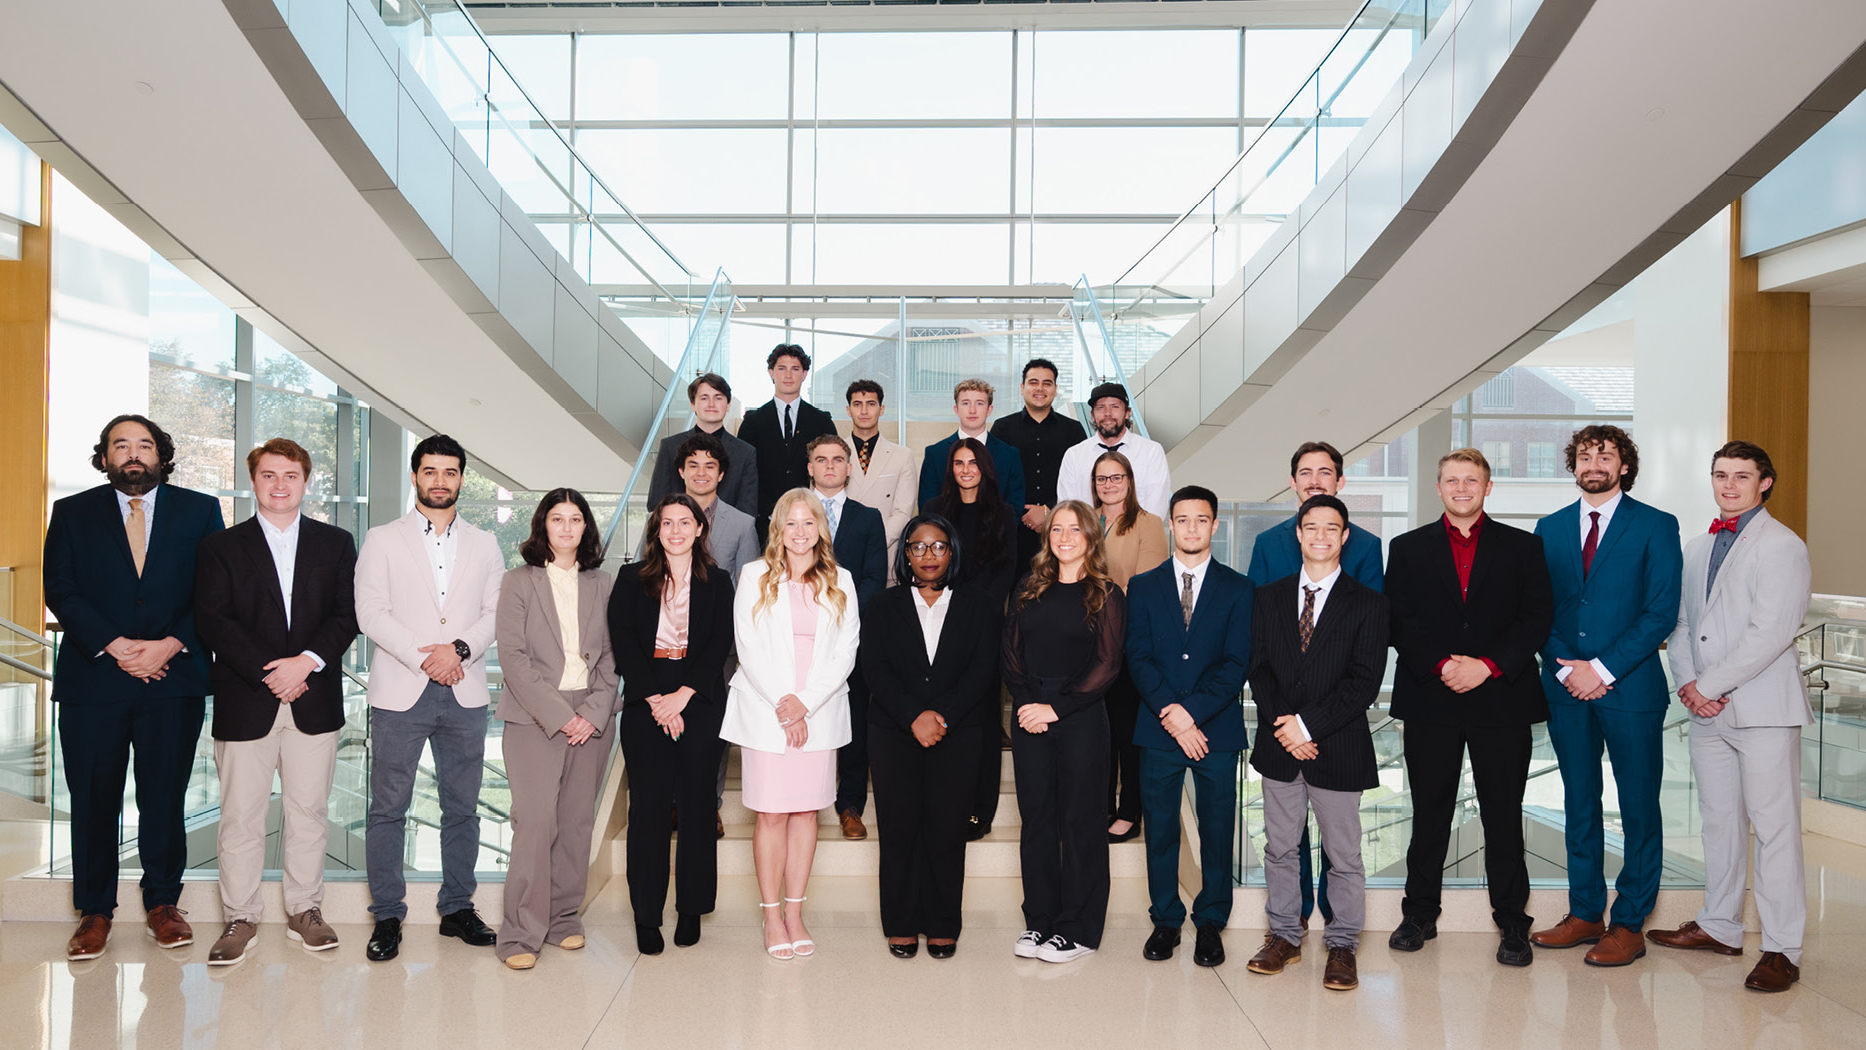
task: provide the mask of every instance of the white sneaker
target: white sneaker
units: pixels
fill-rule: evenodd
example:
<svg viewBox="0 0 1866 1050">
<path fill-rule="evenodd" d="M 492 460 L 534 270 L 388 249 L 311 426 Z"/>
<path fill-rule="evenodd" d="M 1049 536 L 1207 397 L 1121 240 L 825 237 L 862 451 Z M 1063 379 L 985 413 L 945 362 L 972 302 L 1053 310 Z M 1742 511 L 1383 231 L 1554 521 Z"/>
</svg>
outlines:
<svg viewBox="0 0 1866 1050">
<path fill-rule="evenodd" d="M 1059 963 L 1071 961 L 1093 953 L 1095 949 L 1077 944 L 1065 936 L 1059 934 L 1053 936 L 1038 947 L 1035 953 L 1036 957 L 1046 962 Z"/>
<path fill-rule="evenodd" d="M 1037 958 L 1044 939 L 1042 934 L 1034 930 L 1026 930 L 1017 940 L 1012 948 L 1015 956 L 1022 958 Z"/>
</svg>

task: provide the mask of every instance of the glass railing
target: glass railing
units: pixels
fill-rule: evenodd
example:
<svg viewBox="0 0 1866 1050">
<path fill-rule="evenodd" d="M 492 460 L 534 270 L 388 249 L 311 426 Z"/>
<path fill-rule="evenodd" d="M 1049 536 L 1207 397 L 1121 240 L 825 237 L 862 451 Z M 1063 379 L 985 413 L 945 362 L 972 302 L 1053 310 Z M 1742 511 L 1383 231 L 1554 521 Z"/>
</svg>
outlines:
<svg viewBox="0 0 1866 1050">
<path fill-rule="evenodd" d="M 1314 70 L 1277 114 L 1263 126 L 1206 194 L 1186 211 L 1133 265 L 1096 293 L 1117 340 L 1113 341 L 1130 372 L 1145 362 L 1223 286 L 1234 278 L 1283 221 L 1289 220 L 1390 91 L 1450 4 L 1447 0 L 1368 0 L 1344 29 Z"/>
<path fill-rule="evenodd" d="M 1071 393 L 1074 401 L 1084 407 L 1095 385 L 1104 382 L 1114 382 L 1128 387 L 1128 369 L 1124 366 L 1100 304 L 1085 274 L 1076 282 L 1069 310 L 1080 360 L 1074 374 Z M 1142 412 L 1132 414 L 1132 428 L 1144 437 L 1148 435 Z M 1093 422 L 1084 423 L 1093 434 Z"/>
<path fill-rule="evenodd" d="M 1804 729 L 1802 777 L 1805 796 L 1866 809 L 1866 620 L 1827 618 L 1812 624 L 1798 639 L 1803 673 L 1807 682 L 1815 721 Z"/>
<path fill-rule="evenodd" d="M 52 738 L 45 730 L 43 715 L 50 697 L 53 639 L 0 617 L 0 791 L 32 803 L 47 803 L 53 786 L 48 743 Z"/>
</svg>

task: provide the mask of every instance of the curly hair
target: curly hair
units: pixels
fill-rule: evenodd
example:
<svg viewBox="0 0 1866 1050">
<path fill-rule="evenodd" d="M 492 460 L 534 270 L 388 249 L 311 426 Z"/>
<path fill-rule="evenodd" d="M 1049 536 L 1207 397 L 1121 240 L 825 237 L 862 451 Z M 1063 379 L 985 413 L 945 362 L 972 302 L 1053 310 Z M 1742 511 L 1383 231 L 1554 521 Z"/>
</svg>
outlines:
<svg viewBox="0 0 1866 1050">
<path fill-rule="evenodd" d="M 110 420 L 101 431 L 90 461 L 94 469 L 107 473 L 106 462 L 111 431 L 123 423 L 135 423 L 147 429 L 155 442 L 158 462 L 157 468 L 161 481 L 166 482 L 174 472 L 176 455 L 174 442 L 168 433 L 146 416 L 132 413 L 119 415 Z"/>
<path fill-rule="evenodd" d="M 809 585 L 818 604 L 828 603 L 839 622 L 848 610 L 848 599 L 837 583 L 837 567 L 826 513 L 821 503 L 809 489 L 795 487 L 780 496 L 772 511 L 767 541 L 762 558 L 766 570 L 760 583 L 759 595 L 752 608 L 754 620 L 778 600 L 780 585 L 788 574 L 787 551 L 783 541 L 783 527 L 793 507 L 800 502 L 808 506 L 816 522 L 819 535 L 813 551 L 814 563 L 803 575 L 801 581 Z"/>
<path fill-rule="evenodd" d="M 1582 450 L 1597 447 L 1604 449 L 1610 445 L 1616 450 L 1625 470 L 1619 480 L 1621 490 L 1629 492 L 1633 489 L 1639 469 L 1638 449 L 1630 435 L 1620 427 L 1608 424 L 1593 424 L 1575 431 L 1564 452 L 1566 467 L 1571 474 L 1576 470 L 1577 454 Z"/>
<path fill-rule="evenodd" d="M 1051 551 L 1049 538 L 1051 529 L 1058 515 L 1066 512 L 1073 515 L 1088 545 L 1082 581 L 1085 622 L 1093 627 L 1106 601 L 1108 594 L 1116 585 L 1108 572 L 1103 545 L 1103 531 L 1095 510 L 1080 500 L 1065 500 L 1055 506 L 1045 519 L 1042 547 L 1032 559 L 1030 572 L 1025 578 L 1014 599 L 1014 610 L 1019 610 L 1039 600 L 1048 589 L 1059 581 L 1060 564 Z"/>
</svg>

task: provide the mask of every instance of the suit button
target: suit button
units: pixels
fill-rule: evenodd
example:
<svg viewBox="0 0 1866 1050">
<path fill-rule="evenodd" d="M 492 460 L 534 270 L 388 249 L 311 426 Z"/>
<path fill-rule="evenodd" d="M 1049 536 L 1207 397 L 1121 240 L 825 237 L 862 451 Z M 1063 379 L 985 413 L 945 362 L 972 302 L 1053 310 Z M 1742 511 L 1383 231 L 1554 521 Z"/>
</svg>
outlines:
<svg viewBox="0 0 1866 1050">
<path fill-rule="evenodd" d="M 447 622 L 445 617 L 442 617 L 439 622 L 444 625 Z"/>
<path fill-rule="evenodd" d="M 1182 654 L 1182 660 L 1189 660 L 1189 654 Z"/>
<path fill-rule="evenodd" d="M 144 604 L 144 600 L 139 598 L 135 600 L 134 604 L 139 607 Z"/>
<path fill-rule="evenodd" d="M 1581 605 L 1588 605 L 1588 600 L 1583 598 L 1580 602 Z"/>
<path fill-rule="evenodd" d="M 1579 637 L 1584 637 L 1588 636 L 1586 631 L 1579 632 Z"/>
<path fill-rule="evenodd" d="M 1708 636 L 1701 636 L 1699 641 L 1708 641 Z"/>
</svg>

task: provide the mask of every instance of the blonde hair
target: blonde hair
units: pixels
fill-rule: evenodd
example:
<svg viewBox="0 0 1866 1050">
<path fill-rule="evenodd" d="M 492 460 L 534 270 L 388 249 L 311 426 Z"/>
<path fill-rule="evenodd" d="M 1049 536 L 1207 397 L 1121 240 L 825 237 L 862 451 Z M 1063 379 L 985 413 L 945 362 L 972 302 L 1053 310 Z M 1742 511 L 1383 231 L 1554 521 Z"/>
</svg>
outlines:
<svg viewBox="0 0 1866 1050">
<path fill-rule="evenodd" d="M 994 390 L 991 384 L 981 379 L 973 378 L 960 381 L 954 388 L 954 400 L 956 404 L 963 393 L 970 392 L 976 392 L 984 394 L 987 398 L 988 403 L 995 403 Z"/>
<path fill-rule="evenodd" d="M 837 584 L 837 567 L 826 513 L 821 503 L 809 489 L 795 487 L 779 497 L 772 512 L 766 545 L 762 556 L 765 572 L 759 584 L 759 595 L 752 610 L 754 620 L 778 600 L 780 585 L 788 574 L 787 551 L 782 539 L 783 525 L 795 505 L 801 502 L 810 509 L 818 527 L 818 538 L 814 550 L 815 564 L 804 573 L 800 582 L 810 585 L 814 599 L 819 605 L 829 604 L 839 622 L 847 610 L 847 597 Z"/>
<path fill-rule="evenodd" d="M 1057 504 L 1046 517 L 1042 533 L 1043 540 L 1041 548 L 1031 561 L 1029 573 L 1014 599 L 1013 608 L 1019 610 L 1036 601 L 1059 579 L 1059 563 L 1051 551 L 1049 539 L 1051 528 L 1058 514 L 1066 511 L 1073 514 L 1089 547 L 1084 561 L 1083 600 L 1086 622 L 1093 625 L 1104 605 L 1109 591 L 1117 586 L 1108 571 L 1103 544 L 1104 533 L 1097 512 L 1082 501 L 1066 500 Z"/>
<path fill-rule="evenodd" d="M 1482 470 L 1487 481 L 1492 475 L 1491 467 L 1482 451 L 1476 448 L 1466 447 L 1452 450 L 1440 458 L 1438 462 L 1438 472 L 1442 477 L 1442 468 L 1448 462 L 1462 462 L 1474 465 Z"/>
</svg>

